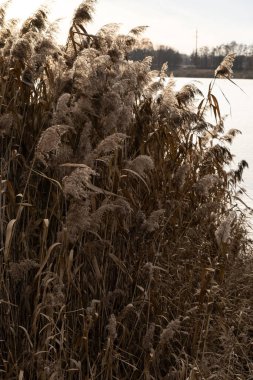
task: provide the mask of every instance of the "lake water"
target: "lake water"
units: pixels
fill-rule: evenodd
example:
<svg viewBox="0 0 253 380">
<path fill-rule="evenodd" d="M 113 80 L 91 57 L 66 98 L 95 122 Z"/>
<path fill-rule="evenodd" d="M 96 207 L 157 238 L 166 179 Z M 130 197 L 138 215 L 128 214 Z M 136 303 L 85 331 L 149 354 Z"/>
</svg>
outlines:
<svg viewBox="0 0 253 380">
<path fill-rule="evenodd" d="M 232 79 L 244 92 L 243 92 L 230 81 L 223 79 L 217 79 L 215 86 L 212 92 L 217 98 L 219 103 L 221 114 L 223 116 L 228 115 L 225 120 L 225 132 L 232 128 L 238 129 L 243 133 L 236 136 L 230 148 L 231 153 L 235 155 L 234 162 L 235 165 L 243 159 L 247 161 L 249 165 L 249 168 L 244 170 L 244 181 L 241 183 L 242 187 L 246 189 L 248 196 L 243 198 L 247 205 L 253 208 L 253 80 L 247 79 Z M 206 96 L 208 89 L 211 79 L 175 78 L 177 90 L 187 83 L 194 83 Z M 222 93 L 222 92 L 226 95 L 226 99 Z"/>
</svg>

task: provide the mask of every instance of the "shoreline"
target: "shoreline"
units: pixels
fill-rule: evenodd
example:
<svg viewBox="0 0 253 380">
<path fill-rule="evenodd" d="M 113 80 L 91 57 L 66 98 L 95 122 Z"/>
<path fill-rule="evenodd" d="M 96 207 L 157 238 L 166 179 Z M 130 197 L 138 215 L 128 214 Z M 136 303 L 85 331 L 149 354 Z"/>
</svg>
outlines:
<svg viewBox="0 0 253 380">
<path fill-rule="evenodd" d="M 174 76 L 176 77 L 203 78 L 213 78 L 214 76 L 214 70 L 210 69 L 204 69 L 184 68 L 180 68 L 172 71 Z M 242 71 L 235 71 L 234 74 L 234 79 L 253 79 L 253 70 L 246 70 Z"/>
</svg>

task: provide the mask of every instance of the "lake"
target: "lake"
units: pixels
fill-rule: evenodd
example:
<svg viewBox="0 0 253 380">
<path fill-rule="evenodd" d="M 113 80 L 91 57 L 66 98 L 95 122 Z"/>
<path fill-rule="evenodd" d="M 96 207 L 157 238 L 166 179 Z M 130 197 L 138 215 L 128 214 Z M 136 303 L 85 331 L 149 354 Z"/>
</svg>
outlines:
<svg viewBox="0 0 253 380">
<path fill-rule="evenodd" d="M 226 131 L 232 128 L 238 129 L 243 133 L 236 136 L 230 148 L 231 149 L 231 153 L 235 155 L 234 161 L 235 165 L 243 159 L 247 161 L 249 165 L 249 168 L 244 170 L 244 181 L 241 183 L 242 187 L 246 189 L 248 196 L 243 198 L 247 205 L 253 208 L 253 124 L 253 80 L 247 79 L 232 79 L 239 87 L 239 88 L 229 81 L 225 79 L 217 79 L 215 86 L 212 92 L 217 98 L 219 103 L 221 114 L 223 116 L 227 115 L 224 125 Z M 206 96 L 211 79 L 175 78 L 176 84 L 176 89 L 180 89 L 183 85 L 193 82 L 203 93 Z M 222 92 L 226 95 L 226 99 L 222 93 Z M 240 89 L 240 87 L 244 91 L 243 93 Z"/>
</svg>

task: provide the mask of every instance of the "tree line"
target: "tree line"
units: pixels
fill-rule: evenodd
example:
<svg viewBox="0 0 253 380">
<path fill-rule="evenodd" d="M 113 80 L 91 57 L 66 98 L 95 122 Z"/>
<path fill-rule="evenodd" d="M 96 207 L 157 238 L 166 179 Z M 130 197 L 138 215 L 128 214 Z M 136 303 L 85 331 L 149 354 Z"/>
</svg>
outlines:
<svg viewBox="0 0 253 380">
<path fill-rule="evenodd" d="M 133 60 L 141 60 L 148 55 L 153 58 L 152 68 L 156 70 L 160 68 L 164 62 L 168 62 L 169 70 L 174 70 L 181 67 L 188 66 L 192 66 L 201 69 L 210 69 L 214 70 L 225 56 L 229 53 L 233 52 L 236 53 L 236 58 L 234 64 L 234 71 L 253 70 L 253 45 L 249 45 L 238 43 L 234 41 L 227 44 L 223 44 L 213 47 L 204 46 L 195 51 L 190 55 L 183 54 L 173 48 L 167 46 L 161 45 L 157 48 L 156 48 L 145 40 L 144 45 L 135 50 L 130 54 L 129 58 Z"/>
</svg>

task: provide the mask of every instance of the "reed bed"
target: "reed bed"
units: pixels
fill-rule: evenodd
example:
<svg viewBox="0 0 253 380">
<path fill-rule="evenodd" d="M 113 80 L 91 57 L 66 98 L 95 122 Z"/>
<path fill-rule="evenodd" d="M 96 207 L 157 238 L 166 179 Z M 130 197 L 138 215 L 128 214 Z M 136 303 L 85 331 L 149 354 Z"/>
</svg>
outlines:
<svg viewBox="0 0 253 380">
<path fill-rule="evenodd" d="M 66 46 L 59 46 L 53 37 L 54 25 L 49 24 L 46 9 L 41 8 L 18 29 L 15 22 L 4 19 L 6 3 L 0 10 L 0 139 L 1 143 L 0 254 L 0 378 L 7 379 L 155 380 L 253 380 L 252 336 L 253 304 L 251 242 L 247 233 L 247 221 L 241 200 L 241 181 L 246 162 L 242 161 L 237 169 L 229 169 L 233 158 L 229 145 L 238 131 L 224 132 L 224 124 L 217 100 L 212 93 L 212 83 L 206 98 L 192 83 L 176 92 L 173 78 L 167 78 L 166 63 L 159 72 L 150 71 L 151 58 L 136 63 L 128 60 L 128 53 L 137 46 L 144 27 L 135 28 L 126 35 L 121 35 L 116 24 L 105 25 L 93 36 L 86 29 L 94 11 L 95 1 L 90 0 L 81 3 L 74 15 Z M 219 66 L 215 75 L 231 79 L 233 58 L 230 54 Z M 211 108 L 217 120 L 212 124 L 206 120 L 206 114 Z"/>
</svg>

